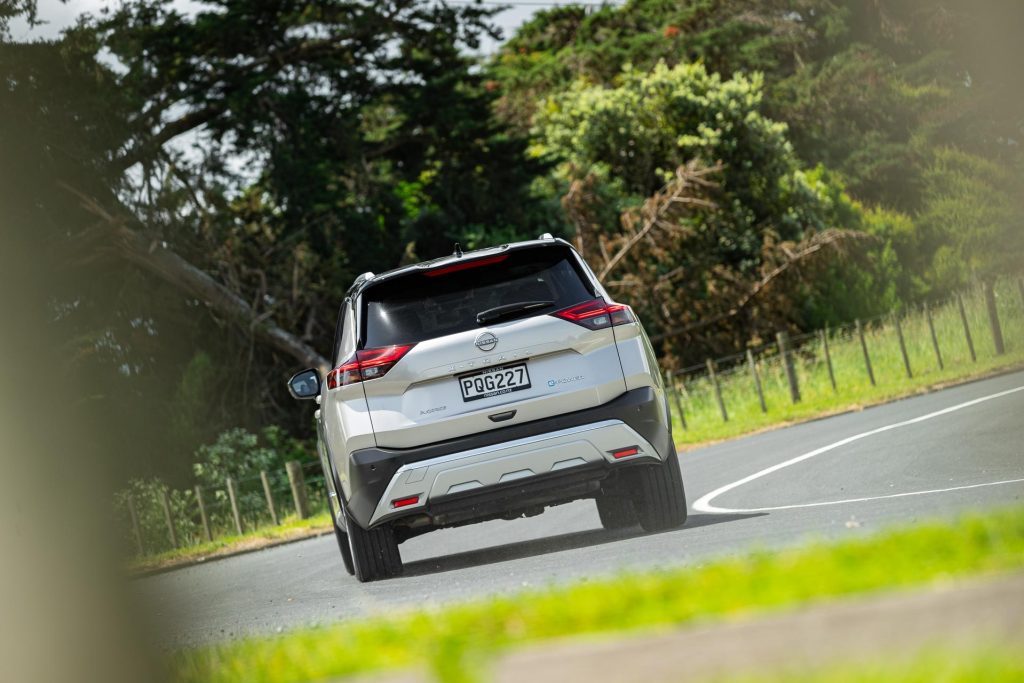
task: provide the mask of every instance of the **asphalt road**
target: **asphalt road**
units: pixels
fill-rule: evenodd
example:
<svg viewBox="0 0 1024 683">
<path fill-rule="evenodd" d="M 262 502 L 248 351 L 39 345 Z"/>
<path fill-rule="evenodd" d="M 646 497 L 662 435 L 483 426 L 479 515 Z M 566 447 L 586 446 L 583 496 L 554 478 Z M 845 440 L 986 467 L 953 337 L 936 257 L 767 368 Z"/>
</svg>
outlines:
<svg viewBox="0 0 1024 683">
<path fill-rule="evenodd" d="M 133 584 L 163 644 L 170 647 L 228 639 L 251 634 L 270 634 L 291 628 L 589 579 L 622 570 L 697 564 L 719 556 L 798 545 L 813 539 L 836 539 L 874 532 L 887 526 L 1024 501 L 1024 371 L 880 406 L 685 452 L 679 456 L 691 506 L 690 520 L 681 530 L 652 534 L 602 531 L 592 500 L 551 508 L 538 517 L 481 524 L 435 532 L 409 540 L 400 547 L 406 570 L 403 578 L 361 585 L 345 573 L 332 535 L 140 579 Z"/>
</svg>

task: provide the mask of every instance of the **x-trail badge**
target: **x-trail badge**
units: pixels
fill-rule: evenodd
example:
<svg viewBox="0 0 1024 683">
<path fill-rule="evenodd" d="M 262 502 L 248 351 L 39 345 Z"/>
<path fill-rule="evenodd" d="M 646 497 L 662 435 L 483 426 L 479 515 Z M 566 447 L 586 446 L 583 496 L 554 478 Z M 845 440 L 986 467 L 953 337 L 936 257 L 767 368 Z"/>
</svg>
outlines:
<svg viewBox="0 0 1024 683">
<path fill-rule="evenodd" d="M 498 342 L 498 338 L 493 333 L 485 331 L 478 335 L 474 343 L 477 348 L 484 352 L 488 352 L 494 349 Z"/>
</svg>

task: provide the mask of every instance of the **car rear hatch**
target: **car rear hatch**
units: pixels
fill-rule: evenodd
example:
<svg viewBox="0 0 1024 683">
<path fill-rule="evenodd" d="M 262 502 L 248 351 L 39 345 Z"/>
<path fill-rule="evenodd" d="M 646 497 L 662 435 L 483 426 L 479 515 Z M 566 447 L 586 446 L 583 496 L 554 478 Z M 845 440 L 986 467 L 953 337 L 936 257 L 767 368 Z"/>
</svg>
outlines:
<svg viewBox="0 0 1024 683">
<path fill-rule="evenodd" d="M 376 442 L 379 447 L 409 448 L 600 405 L 623 393 L 625 384 L 612 327 L 615 316 L 631 315 L 625 307 L 610 307 L 598 298 L 571 249 L 563 244 L 551 243 L 490 251 L 400 273 L 365 287 L 360 303 L 362 358 L 382 358 L 380 371 L 363 369 L 363 384 Z"/>
</svg>

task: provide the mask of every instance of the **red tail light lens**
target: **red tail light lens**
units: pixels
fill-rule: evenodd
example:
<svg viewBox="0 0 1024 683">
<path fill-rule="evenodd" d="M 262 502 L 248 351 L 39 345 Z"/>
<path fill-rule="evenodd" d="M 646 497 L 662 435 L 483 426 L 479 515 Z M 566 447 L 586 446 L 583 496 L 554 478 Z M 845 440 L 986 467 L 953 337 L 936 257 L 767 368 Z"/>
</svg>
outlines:
<svg viewBox="0 0 1024 683">
<path fill-rule="evenodd" d="M 408 344 L 361 350 L 356 352 L 355 356 L 330 372 L 327 377 L 328 390 L 351 384 L 384 376 L 415 344 Z"/>
<path fill-rule="evenodd" d="M 504 261 L 508 258 L 508 254 L 502 254 L 494 256 L 468 260 L 450 265 L 425 271 L 424 274 L 429 277 L 434 277 L 479 267 L 490 265 Z"/>
<path fill-rule="evenodd" d="M 391 504 L 393 508 L 400 508 L 409 506 L 417 504 L 419 501 L 419 495 L 414 495 L 416 496 L 411 496 L 393 500 Z"/>
<path fill-rule="evenodd" d="M 622 448 L 610 452 L 615 459 L 619 459 L 639 454 L 639 448 L 636 446 L 632 446 L 630 447 Z"/>
<path fill-rule="evenodd" d="M 600 299 L 594 299 L 551 314 L 558 317 L 594 330 L 635 322 L 635 317 L 630 307 L 622 304 L 609 304 Z"/>
</svg>

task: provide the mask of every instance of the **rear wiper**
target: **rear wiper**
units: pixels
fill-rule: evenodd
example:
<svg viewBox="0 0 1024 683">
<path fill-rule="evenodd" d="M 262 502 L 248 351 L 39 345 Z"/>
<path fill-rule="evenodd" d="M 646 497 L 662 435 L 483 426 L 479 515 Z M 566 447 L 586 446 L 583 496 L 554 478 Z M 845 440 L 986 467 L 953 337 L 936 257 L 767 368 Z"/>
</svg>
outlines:
<svg viewBox="0 0 1024 683">
<path fill-rule="evenodd" d="M 548 307 L 554 305 L 554 301 L 524 301 L 495 307 L 477 313 L 476 318 L 478 324 L 484 324 L 525 312 Z"/>
</svg>

